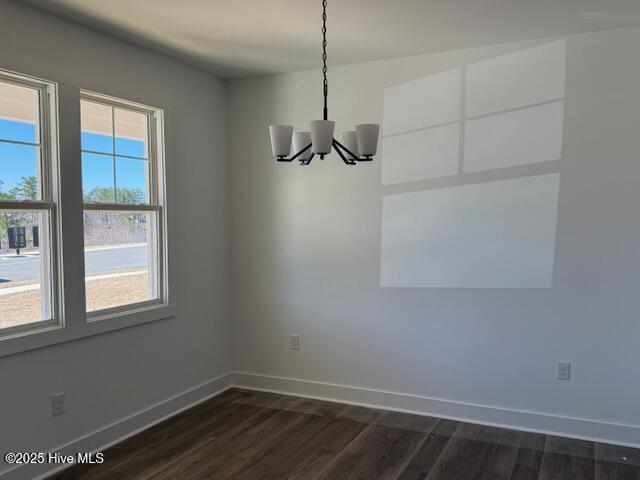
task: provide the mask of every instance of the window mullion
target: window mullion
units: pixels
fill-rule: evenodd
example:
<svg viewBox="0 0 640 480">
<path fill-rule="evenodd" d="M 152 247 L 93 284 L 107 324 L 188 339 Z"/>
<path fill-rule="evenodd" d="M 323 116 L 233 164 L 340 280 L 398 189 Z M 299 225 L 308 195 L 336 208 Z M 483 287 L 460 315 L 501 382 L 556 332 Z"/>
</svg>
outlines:
<svg viewBox="0 0 640 480">
<path fill-rule="evenodd" d="M 4 138 L 0 138 L 0 144 L 4 143 L 5 144 L 19 145 L 35 147 L 43 147 L 43 143 L 41 142 L 37 142 L 39 143 L 21 141 L 8 139 Z"/>
<path fill-rule="evenodd" d="M 84 149 L 83 148 L 82 153 L 105 156 L 109 157 L 113 157 L 114 155 L 110 153 L 107 153 L 103 152 Z M 122 158 L 144 161 L 148 161 L 149 159 L 145 157 L 140 157 L 123 154 L 118 154 L 117 157 Z M 0 142 L 2 142 L 1 138 Z"/>
</svg>

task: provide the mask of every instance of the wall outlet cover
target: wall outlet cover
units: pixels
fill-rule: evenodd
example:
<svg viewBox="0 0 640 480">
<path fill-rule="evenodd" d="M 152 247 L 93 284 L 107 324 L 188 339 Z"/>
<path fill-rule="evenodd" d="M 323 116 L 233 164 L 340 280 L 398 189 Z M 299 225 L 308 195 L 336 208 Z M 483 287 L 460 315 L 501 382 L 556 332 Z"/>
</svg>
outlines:
<svg viewBox="0 0 640 480">
<path fill-rule="evenodd" d="M 558 362 L 557 367 L 557 378 L 558 380 L 569 381 L 571 377 L 571 363 L 567 362 Z"/>
<path fill-rule="evenodd" d="M 55 416 L 63 414 L 65 410 L 64 397 L 64 393 L 60 393 L 52 396 L 52 415 Z"/>
</svg>

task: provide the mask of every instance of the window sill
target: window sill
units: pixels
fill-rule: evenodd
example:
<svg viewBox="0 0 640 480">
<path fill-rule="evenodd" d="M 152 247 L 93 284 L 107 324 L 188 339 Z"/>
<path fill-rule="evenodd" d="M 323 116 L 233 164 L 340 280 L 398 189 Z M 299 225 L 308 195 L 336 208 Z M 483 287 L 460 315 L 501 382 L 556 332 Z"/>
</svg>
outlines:
<svg viewBox="0 0 640 480">
<path fill-rule="evenodd" d="M 171 317 L 175 315 L 175 304 L 153 303 L 133 309 L 118 311 L 97 312 L 93 315 L 87 315 L 87 328 L 94 334 L 133 326 Z"/>
<path fill-rule="evenodd" d="M 121 329 L 135 326 L 155 321 L 171 318 L 175 316 L 176 308 L 175 304 L 157 304 L 132 311 L 131 310 L 117 313 L 107 313 L 101 316 L 79 321 L 80 325 L 68 326 L 50 325 L 40 329 L 26 330 L 10 337 L 0 338 L 0 357 L 72 341 Z"/>
</svg>

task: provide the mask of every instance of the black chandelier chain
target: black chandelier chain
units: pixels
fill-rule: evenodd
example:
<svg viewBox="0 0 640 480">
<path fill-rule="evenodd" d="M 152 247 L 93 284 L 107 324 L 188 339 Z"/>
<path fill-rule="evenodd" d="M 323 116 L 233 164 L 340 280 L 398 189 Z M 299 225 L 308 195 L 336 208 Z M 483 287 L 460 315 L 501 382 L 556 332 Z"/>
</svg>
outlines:
<svg viewBox="0 0 640 480">
<path fill-rule="evenodd" d="M 371 162 L 376 150 L 370 146 L 371 136 L 375 136 L 374 140 L 377 144 L 379 125 L 356 125 L 356 131 L 345 132 L 345 141 L 352 149 L 339 142 L 333 135 L 335 122 L 328 122 L 328 97 L 327 36 L 327 6 L 328 0 L 322 0 L 322 63 L 323 85 L 323 122 L 312 122 L 311 132 L 297 132 L 293 134 L 293 144 L 296 145 L 296 135 L 311 135 L 311 142 L 303 147 L 296 147 L 299 151 L 291 156 L 289 154 L 291 147 L 291 137 L 287 147 L 284 143 L 286 139 L 282 136 L 291 136 L 294 127 L 287 125 L 270 125 L 270 130 L 273 150 L 278 162 L 291 162 L 298 159 L 301 165 L 309 165 L 317 154 L 321 160 L 334 149 L 346 165 L 355 165 L 359 162 Z M 360 143 L 359 127 L 365 127 L 364 138 L 369 137 L 367 147 L 370 152 L 354 153 L 353 149 L 358 152 L 358 145 L 354 145 L 354 136 L 357 136 L 358 143 Z M 315 152 L 313 140 L 314 136 L 314 124 L 317 129 L 316 133 L 319 137 L 323 150 Z M 327 141 L 329 137 L 323 137 L 330 134 L 332 136 L 330 146 Z M 348 132 L 350 140 L 346 140 Z M 373 133 L 370 127 L 375 127 Z"/>
<path fill-rule="evenodd" d="M 323 51 L 322 55 L 323 67 L 322 71 L 323 73 L 323 95 L 324 99 L 323 118 L 324 120 L 328 120 L 328 111 L 327 104 L 328 90 L 327 67 L 327 40 L 326 36 L 327 30 L 326 24 L 327 20 L 326 7 L 327 9 L 327 0 L 323 0 L 323 6 L 322 19 L 323 23 L 322 28 L 322 47 Z"/>
</svg>

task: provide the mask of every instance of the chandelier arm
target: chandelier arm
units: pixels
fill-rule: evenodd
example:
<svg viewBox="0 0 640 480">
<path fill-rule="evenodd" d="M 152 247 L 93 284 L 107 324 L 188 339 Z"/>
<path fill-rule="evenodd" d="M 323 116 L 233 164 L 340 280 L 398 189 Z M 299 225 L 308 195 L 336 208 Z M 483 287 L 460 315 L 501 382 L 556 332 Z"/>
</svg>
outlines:
<svg viewBox="0 0 640 480">
<path fill-rule="evenodd" d="M 341 143 L 338 140 L 334 139 L 333 141 L 347 153 L 352 157 L 351 160 L 354 161 L 363 161 L 360 157 L 354 154 L 354 153 Z"/>
<path fill-rule="evenodd" d="M 338 141 L 334 138 L 332 143 L 336 151 L 345 164 L 350 165 L 356 165 L 356 161 L 352 160 L 348 160 L 340 148 L 341 146 Z"/>
<path fill-rule="evenodd" d="M 312 152 L 308 159 L 306 160 L 302 160 L 300 161 L 301 165 L 305 165 L 305 166 L 310 164 L 315 155 L 316 154 Z"/>
<path fill-rule="evenodd" d="M 311 148 L 312 144 L 310 142 L 309 144 L 291 157 L 286 161 L 293 161 L 310 148 Z"/>
<path fill-rule="evenodd" d="M 306 163 L 307 165 L 310 164 L 312 159 L 313 159 L 315 155 L 316 154 L 312 152 L 310 156 L 307 160 Z"/>
</svg>

